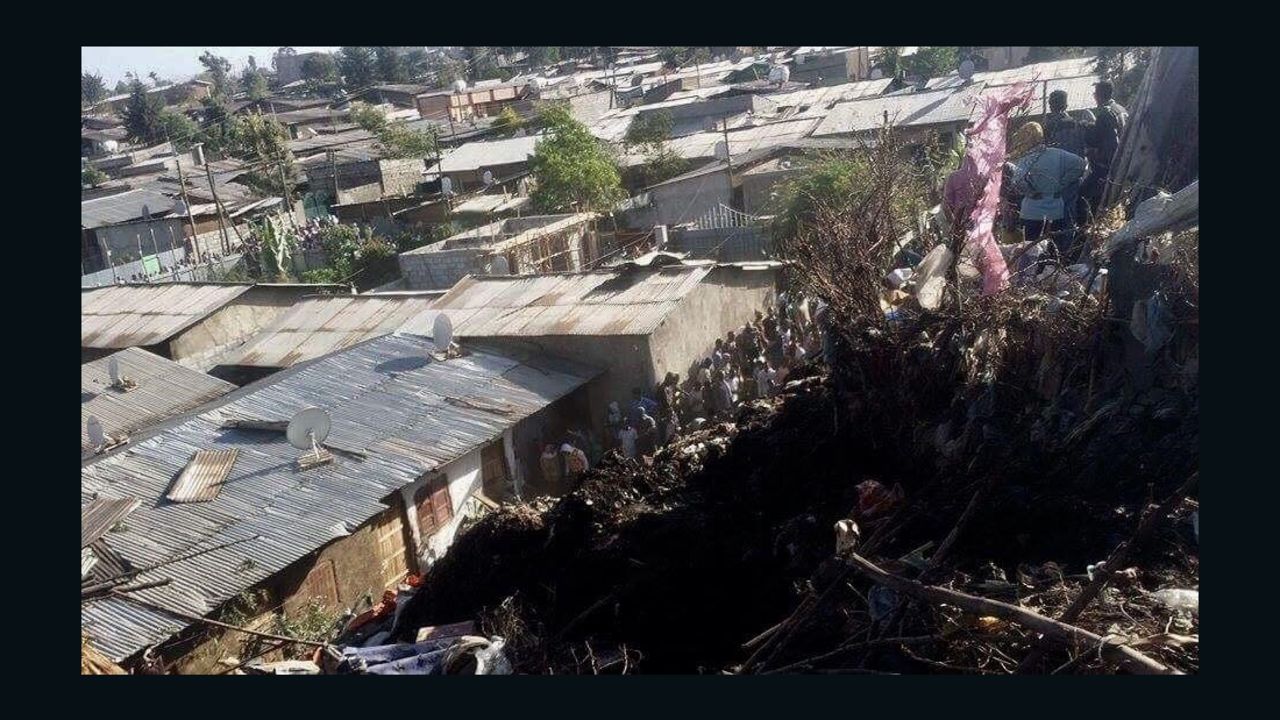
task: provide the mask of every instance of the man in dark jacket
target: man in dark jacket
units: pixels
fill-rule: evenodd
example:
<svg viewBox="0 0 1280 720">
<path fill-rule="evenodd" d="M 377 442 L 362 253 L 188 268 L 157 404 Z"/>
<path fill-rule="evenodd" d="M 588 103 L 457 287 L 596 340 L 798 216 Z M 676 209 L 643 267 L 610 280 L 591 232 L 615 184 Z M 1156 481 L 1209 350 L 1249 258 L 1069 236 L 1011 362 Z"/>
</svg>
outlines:
<svg viewBox="0 0 1280 720">
<path fill-rule="evenodd" d="M 1049 94 L 1048 103 L 1050 111 L 1045 120 L 1044 128 L 1046 147 L 1060 149 L 1080 157 L 1086 157 L 1086 135 L 1092 127 L 1078 120 L 1067 112 L 1068 96 L 1064 90 L 1055 90 Z M 1063 189 L 1064 209 L 1064 228 L 1073 236 L 1075 227 L 1087 221 L 1087 217 L 1081 215 L 1078 207 L 1081 188 L 1079 183 L 1073 183 Z"/>
<path fill-rule="evenodd" d="M 1103 81 L 1095 84 L 1094 96 L 1098 106 L 1094 109 L 1095 121 L 1087 134 L 1088 157 L 1092 170 L 1084 184 L 1081 193 L 1088 201 L 1093 212 L 1097 212 L 1104 193 L 1112 162 L 1128 119 L 1127 110 L 1113 99 L 1114 88 L 1111 82 Z"/>
</svg>

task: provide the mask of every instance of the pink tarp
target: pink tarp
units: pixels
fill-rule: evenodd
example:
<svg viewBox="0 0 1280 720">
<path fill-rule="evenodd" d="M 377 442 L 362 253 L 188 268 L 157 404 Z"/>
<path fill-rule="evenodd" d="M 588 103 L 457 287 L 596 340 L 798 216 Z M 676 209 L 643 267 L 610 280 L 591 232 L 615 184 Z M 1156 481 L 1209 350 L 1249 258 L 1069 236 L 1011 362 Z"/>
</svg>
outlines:
<svg viewBox="0 0 1280 720">
<path fill-rule="evenodd" d="M 1032 85 L 1023 83 L 979 96 L 975 109 L 978 117 L 966 132 L 968 143 L 964 160 L 954 178 L 958 187 L 983 188 L 969 214 L 970 221 L 965 244 L 974 255 L 979 269 L 983 276 L 983 295 L 998 292 L 1007 286 L 1009 273 L 993 232 L 994 223 L 999 203 L 1002 179 L 1002 170 L 1005 159 L 1008 116 L 1011 110 L 1028 102 L 1033 92 Z"/>
</svg>

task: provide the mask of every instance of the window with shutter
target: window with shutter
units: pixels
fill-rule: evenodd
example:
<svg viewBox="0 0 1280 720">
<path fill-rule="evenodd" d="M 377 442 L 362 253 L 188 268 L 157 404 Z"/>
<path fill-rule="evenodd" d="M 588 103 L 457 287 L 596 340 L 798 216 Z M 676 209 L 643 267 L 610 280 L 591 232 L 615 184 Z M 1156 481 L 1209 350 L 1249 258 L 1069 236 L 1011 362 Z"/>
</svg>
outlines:
<svg viewBox="0 0 1280 720">
<path fill-rule="evenodd" d="M 430 479 L 415 491 L 414 500 L 419 526 L 420 535 L 425 539 L 435 533 L 449 521 L 453 514 L 449 495 L 447 478 L 441 474 Z"/>
</svg>

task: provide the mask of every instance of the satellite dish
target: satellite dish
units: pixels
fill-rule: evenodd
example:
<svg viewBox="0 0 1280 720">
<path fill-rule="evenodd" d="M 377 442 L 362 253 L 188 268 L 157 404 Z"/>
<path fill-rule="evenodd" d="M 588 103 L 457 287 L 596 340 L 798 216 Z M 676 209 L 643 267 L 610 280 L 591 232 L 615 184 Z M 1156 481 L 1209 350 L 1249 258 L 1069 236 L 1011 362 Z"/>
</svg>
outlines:
<svg viewBox="0 0 1280 720">
<path fill-rule="evenodd" d="M 440 182 L 441 186 L 441 191 L 444 195 L 448 195 L 452 194 L 452 190 L 453 184 L 451 178 L 446 176 L 441 178 Z"/>
<path fill-rule="evenodd" d="M 437 353 L 447 353 L 453 339 L 453 325 L 450 317 L 444 313 L 438 313 L 434 321 L 433 328 L 433 340 L 435 347 Z"/>
<path fill-rule="evenodd" d="M 102 447 L 106 444 L 106 437 L 101 423 L 96 416 L 90 415 L 87 420 L 86 426 L 91 445 L 96 449 Z"/>
<path fill-rule="evenodd" d="M 775 65 L 769 70 L 769 82 L 779 85 L 785 84 L 789 80 L 790 72 L 789 68 L 785 65 Z"/>
<path fill-rule="evenodd" d="M 293 416 L 286 429 L 286 438 L 293 447 L 303 450 L 318 450 L 318 446 L 327 438 L 331 428 L 331 420 L 329 414 L 323 409 L 312 407 L 300 411 Z"/>
<path fill-rule="evenodd" d="M 466 81 L 462 79 L 459 79 L 454 82 L 453 87 L 455 92 L 460 93 L 467 89 L 467 85 Z"/>
<path fill-rule="evenodd" d="M 968 82 L 973 76 L 975 69 L 975 65 L 971 59 L 967 58 L 961 62 L 958 69 L 958 74 L 964 81 Z"/>
<path fill-rule="evenodd" d="M 509 261 L 505 255 L 499 255 L 494 257 L 491 264 L 491 273 L 497 275 L 509 275 L 510 273 Z"/>
<path fill-rule="evenodd" d="M 487 186 L 492 185 L 494 181 L 493 173 L 489 170 L 485 170 L 482 176 L 483 183 Z"/>
<path fill-rule="evenodd" d="M 108 362 L 108 371 L 112 386 L 117 386 L 121 384 L 120 364 L 117 357 L 112 356 Z"/>
</svg>

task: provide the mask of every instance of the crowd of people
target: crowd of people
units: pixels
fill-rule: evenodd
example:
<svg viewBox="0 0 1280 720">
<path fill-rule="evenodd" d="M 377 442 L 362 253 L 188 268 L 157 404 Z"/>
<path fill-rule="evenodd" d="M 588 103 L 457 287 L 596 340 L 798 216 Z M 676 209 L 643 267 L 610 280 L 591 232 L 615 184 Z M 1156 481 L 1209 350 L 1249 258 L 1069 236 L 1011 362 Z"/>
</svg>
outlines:
<svg viewBox="0 0 1280 720">
<path fill-rule="evenodd" d="M 677 373 L 667 373 L 652 396 L 635 387 L 625 407 L 617 401 L 610 403 L 606 419 L 606 450 L 617 448 L 627 457 L 651 456 L 683 431 L 698 430 L 708 423 L 731 419 L 742 404 L 776 395 L 792 371 L 808 360 L 823 355 L 823 334 L 820 329 L 821 308 L 806 298 L 780 293 L 776 307 L 756 312 L 752 321 L 716 340 L 710 355 L 694 363 L 683 381 Z"/>
</svg>

